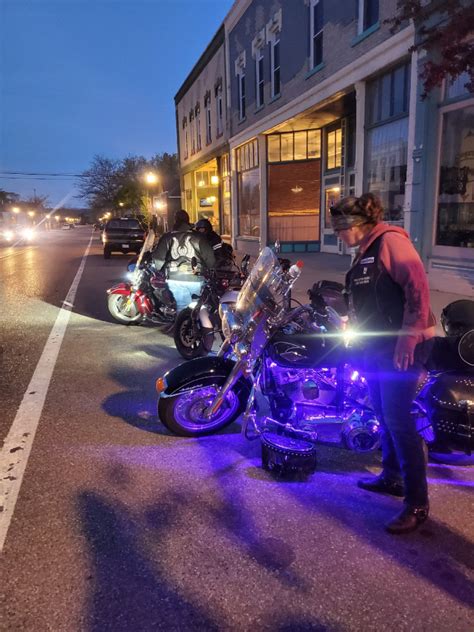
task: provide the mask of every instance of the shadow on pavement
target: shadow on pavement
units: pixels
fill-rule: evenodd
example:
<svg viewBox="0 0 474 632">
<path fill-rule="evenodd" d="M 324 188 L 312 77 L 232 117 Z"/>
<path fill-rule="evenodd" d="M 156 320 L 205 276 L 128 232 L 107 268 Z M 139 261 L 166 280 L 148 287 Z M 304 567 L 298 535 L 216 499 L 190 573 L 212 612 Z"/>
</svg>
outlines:
<svg viewBox="0 0 474 632">
<path fill-rule="evenodd" d="M 95 492 L 85 491 L 78 496 L 77 503 L 83 531 L 88 544 L 93 571 L 90 577 L 90 595 L 87 607 L 87 630 L 95 631 L 113 630 L 117 632 L 135 630 L 218 630 L 217 626 L 199 605 L 191 603 L 170 586 L 159 564 L 154 565 L 147 554 L 144 531 L 132 518 L 125 507 L 117 503 L 113 505 Z M 154 511 L 154 530 L 164 534 L 169 524 L 170 519 L 168 506 L 167 513 Z"/>
</svg>

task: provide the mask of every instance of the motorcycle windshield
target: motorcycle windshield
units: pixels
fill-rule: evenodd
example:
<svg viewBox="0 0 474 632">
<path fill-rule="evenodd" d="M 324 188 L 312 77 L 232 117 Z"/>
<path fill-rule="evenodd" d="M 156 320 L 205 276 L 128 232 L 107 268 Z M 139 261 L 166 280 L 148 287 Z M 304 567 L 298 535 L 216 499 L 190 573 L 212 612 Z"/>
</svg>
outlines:
<svg viewBox="0 0 474 632">
<path fill-rule="evenodd" d="M 271 314 L 278 310 L 283 306 L 287 289 L 287 285 L 284 281 L 281 268 L 277 258 L 271 249 L 266 246 L 262 251 L 240 291 L 236 305 L 236 309 L 244 322 L 255 317 L 262 311 L 266 314 Z"/>
</svg>

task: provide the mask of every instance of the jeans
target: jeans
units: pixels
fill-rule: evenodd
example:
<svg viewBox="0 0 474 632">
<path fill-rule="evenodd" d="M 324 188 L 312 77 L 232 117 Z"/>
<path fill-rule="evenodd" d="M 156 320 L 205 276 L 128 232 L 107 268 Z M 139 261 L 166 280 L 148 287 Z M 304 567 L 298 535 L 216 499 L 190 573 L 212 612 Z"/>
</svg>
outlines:
<svg viewBox="0 0 474 632">
<path fill-rule="evenodd" d="M 382 438 L 382 475 L 388 480 L 395 482 L 403 481 L 405 493 L 405 501 L 407 505 L 416 507 L 428 504 L 428 495 L 426 473 L 426 463 L 423 446 L 423 441 L 416 429 L 416 421 L 410 413 L 422 369 L 421 365 L 416 363 L 406 371 L 397 371 L 393 365 L 393 357 L 394 345 L 389 342 L 384 349 L 378 348 L 367 349 L 364 354 L 365 375 L 368 383 L 370 398 L 377 417 L 381 424 Z"/>
<path fill-rule="evenodd" d="M 202 286 L 202 281 L 184 281 L 169 279 L 167 282 L 168 286 L 174 297 L 177 305 L 177 311 L 178 313 L 187 307 L 192 301 L 192 294 L 200 295 Z"/>
</svg>

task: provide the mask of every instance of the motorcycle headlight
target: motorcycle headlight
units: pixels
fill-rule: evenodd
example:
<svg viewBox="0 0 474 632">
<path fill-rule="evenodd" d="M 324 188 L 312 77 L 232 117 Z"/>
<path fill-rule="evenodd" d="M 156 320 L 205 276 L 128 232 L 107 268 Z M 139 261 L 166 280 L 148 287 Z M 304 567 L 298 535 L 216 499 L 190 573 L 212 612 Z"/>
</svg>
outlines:
<svg viewBox="0 0 474 632">
<path fill-rule="evenodd" d="M 343 331 L 343 337 L 344 345 L 347 347 L 352 344 L 357 337 L 358 337 L 358 333 L 354 330 L 350 329 L 347 329 Z"/>
<path fill-rule="evenodd" d="M 28 240 L 32 240 L 34 237 L 34 230 L 30 228 L 24 228 L 22 232 L 22 237 Z"/>
</svg>

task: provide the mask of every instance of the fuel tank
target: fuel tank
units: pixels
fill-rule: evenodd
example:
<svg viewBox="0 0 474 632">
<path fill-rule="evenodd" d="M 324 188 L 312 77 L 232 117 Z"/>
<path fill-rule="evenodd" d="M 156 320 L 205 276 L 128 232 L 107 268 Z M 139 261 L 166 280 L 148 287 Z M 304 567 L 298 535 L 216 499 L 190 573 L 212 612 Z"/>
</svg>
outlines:
<svg viewBox="0 0 474 632">
<path fill-rule="evenodd" d="M 350 354 L 345 346 L 342 335 L 335 335 L 316 333 L 303 333 L 299 332 L 287 334 L 282 331 L 277 333 L 272 339 L 269 345 L 269 355 L 274 362 L 281 366 L 289 368 L 309 368 L 334 367 L 341 363 L 348 362 Z"/>
</svg>

